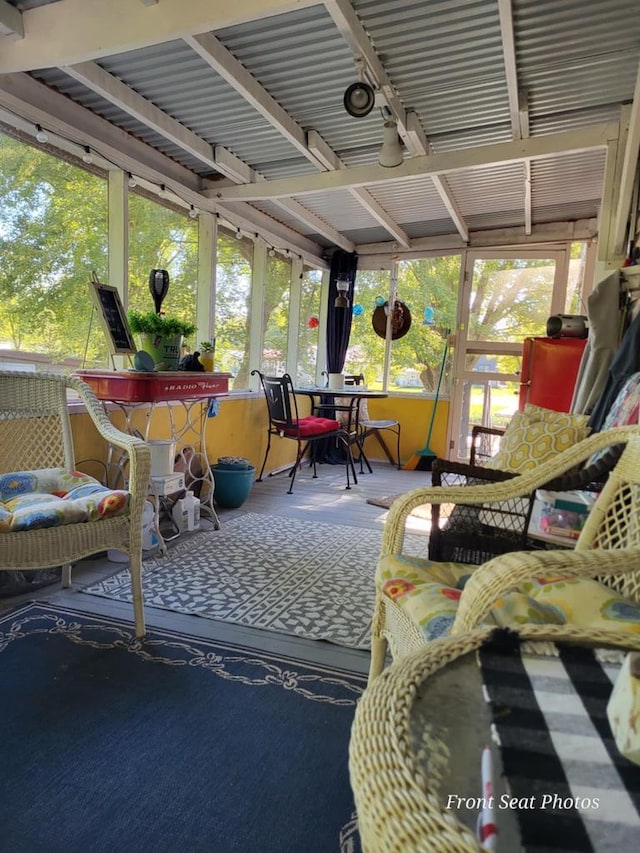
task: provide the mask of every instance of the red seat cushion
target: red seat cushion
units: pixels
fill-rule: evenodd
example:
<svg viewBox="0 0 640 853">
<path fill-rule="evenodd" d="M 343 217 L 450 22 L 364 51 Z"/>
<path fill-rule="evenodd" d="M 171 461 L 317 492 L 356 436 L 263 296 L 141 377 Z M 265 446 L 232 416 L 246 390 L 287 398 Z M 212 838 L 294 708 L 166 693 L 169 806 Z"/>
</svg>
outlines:
<svg viewBox="0 0 640 853">
<path fill-rule="evenodd" d="M 310 438 L 336 431 L 341 429 L 341 424 L 336 420 L 321 417 L 312 415 L 297 420 L 298 429 L 291 428 L 282 430 L 284 435 L 295 437 L 299 435 L 302 438 Z"/>
</svg>

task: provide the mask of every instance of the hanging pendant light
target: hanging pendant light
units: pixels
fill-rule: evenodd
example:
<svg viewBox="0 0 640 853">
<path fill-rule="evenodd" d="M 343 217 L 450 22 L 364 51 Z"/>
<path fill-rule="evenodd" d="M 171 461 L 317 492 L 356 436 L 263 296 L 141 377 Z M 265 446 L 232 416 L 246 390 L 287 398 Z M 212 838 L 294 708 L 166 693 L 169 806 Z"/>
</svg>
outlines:
<svg viewBox="0 0 640 853">
<path fill-rule="evenodd" d="M 349 300 L 347 295 L 350 283 L 349 278 L 342 274 L 337 277 L 336 282 L 336 287 L 338 294 L 335 300 L 334 305 L 335 308 L 345 309 L 349 307 Z"/>
<path fill-rule="evenodd" d="M 383 127 L 383 143 L 378 156 L 378 161 L 381 166 L 388 167 L 394 167 L 401 164 L 404 159 L 403 150 L 397 129 L 397 123 L 392 120 L 385 120 Z"/>
</svg>

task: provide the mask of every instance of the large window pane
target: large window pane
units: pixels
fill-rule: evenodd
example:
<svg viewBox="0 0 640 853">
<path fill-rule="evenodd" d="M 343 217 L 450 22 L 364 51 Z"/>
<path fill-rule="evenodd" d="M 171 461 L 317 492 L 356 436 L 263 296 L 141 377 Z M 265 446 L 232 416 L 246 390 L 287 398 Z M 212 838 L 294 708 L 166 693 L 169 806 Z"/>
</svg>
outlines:
<svg viewBox="0 0 640 853">
<path fill-rule="evenodd" d="M 314 384 L 316 377 L 319 335 L 319 316 L 320 310 L 322 271 L 305 267 L 301 281 L 301 303 L 299 329 L 296 380 L 298 384 Z"/>
<path fill-rule="evenodd" d="M 447 333 L 455 328 L 461 259 L 459 255 L 401 261 L 398 266 L 397 298 L 406 304 L 413 316 L 410 330 L 401 338 L 392 342 L 389 384 L 389 390 L 418 393 L 435 392 L 437 386 Z M 441 388 L 441 394 L 448 390 L 450 373 L 447 369 Z"/>
<path fill-rule="evenodd" d="M 267 274 L 264 297 L 264 306 L 263 341 L 261 363 L 261 371 L 271 375 L 276 375 L 286 372 L 289 311 L 291 284 L 291 261 L 269 256 L 267 263 Z"/>
<path fill-rule="evenodd" d="M 372 325 L 372 315 L 377 305 L 376 298 L 388 300 L 390 288 L 390 272 L 386 270 L 366 271 L 357 271 L 354 290 L 352 328 L 343 372 L 350 374 L 364 373 L 366 383 L 369 388 L 383 388 L 383 382 L 385 343 L 375 332 Z"/>
<path fill-rule="evenodd" d="M 479 259 L 474 262 L 467 341 L 495 341 L 519 343 L 528 335 L 544 335 L 546 331 L 546 321 L 549 316 L 555 275 L 555 261 L 551 259 Z"/>
<path fill-rule="evenodd" d="M 0 347 L 42 353 L 55 360 L 71 357 L 83 360 L 88 366 L 106 364 L 107 346 L 99 319 L 93 310 L 89 287 L 92 270 L 105 282 L 107 263 L 107 189 L 105 180 L 8 136 L 0 135 L 0 255 Z"/>
<path fill-rule="evenodd" d="M 252 284 L 253 242 L 247 238 L 239 239 L 219 230 L 217 244 L 216 290 L 216 322 L 215 326 L 216 344 L 216 370 L 232 373 L 233 378 L 230 382 L 230 388 L 237 390 L 247 389 L 249 385 L 249 331 Z"/>
<path fill-rule="evenodd" d="M 170 280 L 169 290 L 162 304 L 162 311 L 168 316 L 195 324 L 196 318 L 197 268 L 198 254 L 198 224 L 186 215 L 167 208 L 141 195 L 129 194 L 129 274 L 128 307 L 143 312 L 156 310 L 149 288 L 149 277 L 151 269 L 164 269 L 168 271 Z M 197 350 L 197 341 L 190 339 L 185 342 L 191 351 Z"/>
</svg>

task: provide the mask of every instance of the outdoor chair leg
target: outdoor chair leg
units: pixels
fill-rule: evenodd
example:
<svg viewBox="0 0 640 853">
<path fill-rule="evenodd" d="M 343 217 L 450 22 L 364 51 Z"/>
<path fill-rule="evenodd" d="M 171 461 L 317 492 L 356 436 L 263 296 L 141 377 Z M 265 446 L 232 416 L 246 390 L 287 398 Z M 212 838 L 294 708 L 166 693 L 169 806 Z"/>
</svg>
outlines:
<svg viewBox="0 0 640 853">
<path fill-rule="evenodd" d="M 257 482 L 261 482 L 266 463 L 270 448 L 271 438 L 271 432 L 268 432 L 268 439 L 267 446 L 261 470 L 258 479 L 257 477 Z"/>
</svg>

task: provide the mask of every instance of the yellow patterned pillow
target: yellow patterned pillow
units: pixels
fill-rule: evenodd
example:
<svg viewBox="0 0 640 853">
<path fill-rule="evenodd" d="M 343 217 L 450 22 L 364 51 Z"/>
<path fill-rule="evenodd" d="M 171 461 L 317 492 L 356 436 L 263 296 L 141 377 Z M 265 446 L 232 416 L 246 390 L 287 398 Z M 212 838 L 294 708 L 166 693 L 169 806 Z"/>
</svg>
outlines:
<svg viewBox="0 0 640 853">
<path fill-rule="evenodd" d="M 486 467 L 518 473 L 531 470 L 541 463 L 568 449 L 588 435 L 589 431 L 587 415 L 563 413 L 527 404 L 523 412 L 515 412 L 501 440 L 498 453 L 486 463 Z"/>
</svg>

